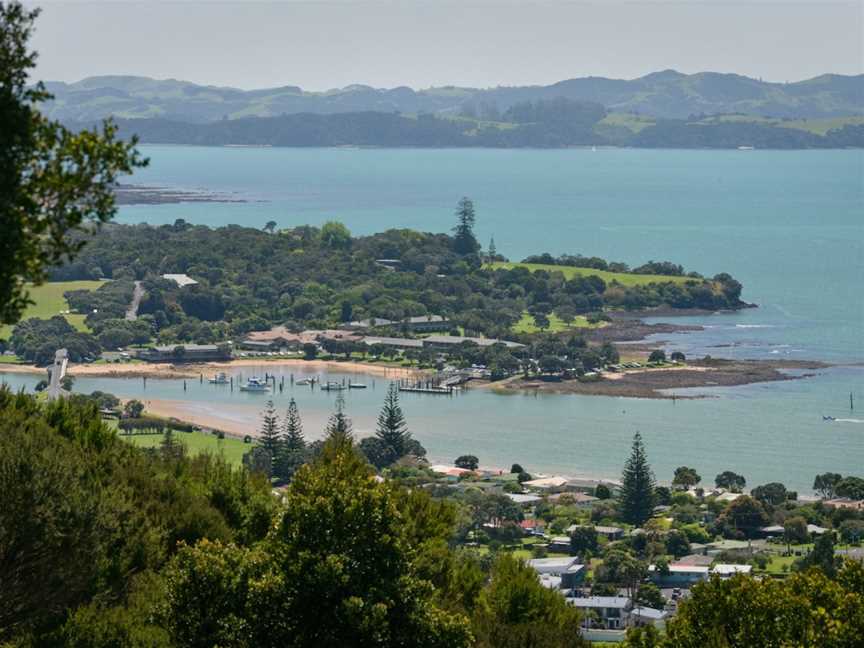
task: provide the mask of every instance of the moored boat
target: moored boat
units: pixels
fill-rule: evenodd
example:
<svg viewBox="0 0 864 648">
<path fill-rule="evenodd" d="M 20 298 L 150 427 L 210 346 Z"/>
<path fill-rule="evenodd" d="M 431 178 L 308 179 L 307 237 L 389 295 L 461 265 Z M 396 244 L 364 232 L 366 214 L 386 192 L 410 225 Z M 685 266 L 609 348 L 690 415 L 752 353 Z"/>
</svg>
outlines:
<svg viewBox="0 0 864 648">
<path fill-rule="evenodd" d="M 257 377 L 250 377 L 245 384 L 240 387 L 240 391 L 255 392 L 270 392 L 270 385 L 262 379 Z"/>
<path fill-rule="evenodd" d="M 221 372 L 213 376 L 207 381 L 212 384 L 229 384 L 229 379 L 225 372 Z"/>
</svg>

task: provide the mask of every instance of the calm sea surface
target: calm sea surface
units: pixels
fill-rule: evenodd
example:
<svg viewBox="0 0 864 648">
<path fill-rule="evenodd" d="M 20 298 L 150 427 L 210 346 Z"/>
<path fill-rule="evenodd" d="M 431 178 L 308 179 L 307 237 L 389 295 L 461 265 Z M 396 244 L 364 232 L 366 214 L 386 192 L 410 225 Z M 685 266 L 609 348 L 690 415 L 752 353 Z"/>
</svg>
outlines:
<svg viewBox="0 0 864 648">
<path fill-rule="evenodd" d="M 593 255 L 635 264 L 650 260 L 671 260 L 708 275 L 727 270 L 745 285 L 744 298 L 761 306 L 738 314 L 681 319 L 706 326 L 705 332 L 665 336 L 670 348 L 716 356 L 818 359 L 841 364 L 864 362 L 864 151 L 774 151 L 262 149 L 147 146 L 152 166 L 136 175 L 135 183 L 216 192 L 250 201 L 230 204 L 198 203 L 123 207 L 120 222 L 172 223 L 176 218 L 216 226 L 232 223 L 258 227 L 273 219 L 280 227 L 338 219 L 359 235 L 401 226 L 440 233 L 453 225 L 452 207 L 463 194 L 473 198 L 478 211 L 478 236 L 484 244 L 494 235 L 498 251 L 515 260 L 539 251 Z M 499 395 L 477 391 L 446 399 L 403 394 L 403 404 L 413 431 L 434 457 L 447 460 L 464 453 L 478 454 L 482 463 L 506 466 L 517 461 L 530 469 L 602 476 L 618 476 L 634 431 L 641 430 L 659 480 L 669 480 L 676 465 L 693 465 L 706 478 L 728 468 L 744 474 L 752 485 L 776 480 L 807 491 L 816 472 L 864 473 L 864 399 L 864 370 L 841 366 L 804 380 L 707 390 L 714 398 L 676 402 L 575 396 Z M 146 397 L 189 401 L 189 406 L 231 417 L 256 418 L 261 398 L 237 392 L 213 399 L 215 386 L 191 384 L 184 394 L 181 381 L 148 381 Z M 372 429 L 384 386 L 379 378 L 375 389 L 347 394 L 348 408 L 360 432 Z M 330 395 L 295 389 L 309 429 L 319 424 L 333 406 Z M 124 396 L 141 396 L 141 380 L 79 379 L 77 390 L 103 389 Z M 6 375 L 6 381 L 19 386 L 36 381 Z M 825 424 L 823 413 L 847 420 Z M 849 393 L 856 395 L 856 411 L 849 412 Z M 286 405 L 288 392 L 275 399 Z"/>
</svg>

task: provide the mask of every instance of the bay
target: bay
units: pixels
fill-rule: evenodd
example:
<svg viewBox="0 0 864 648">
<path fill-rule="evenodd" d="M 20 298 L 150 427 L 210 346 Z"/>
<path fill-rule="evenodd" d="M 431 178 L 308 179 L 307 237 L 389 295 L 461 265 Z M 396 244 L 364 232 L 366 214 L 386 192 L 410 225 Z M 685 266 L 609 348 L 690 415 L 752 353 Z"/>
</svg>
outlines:
<svg viewBox="0 0 864 648">
<path fill-rule="evenodd" d="M 692 465 L 708 480 L 726 468 L 745 474 L 751 486 L 773 480 L 807 492 L 817 472 L 861 473 L 864 462 L 864 426 L 849 408 L 849 392 L 864 407 L 864 351 L 864 290 L 864 151 L 715 151 L 588 149 L 555 150 L 301 149 L 144 146 L 152 165 L 135 176 L 134 183 L 226 194 L 249 202 L 123 206 L 119 222 L 171 223 L 179 218 L 216 227 L 233 223 L 259 228 L 272 219 L 281 227 L 341 220 L 357 235 L 401 226 L 439 233 L 452 227 L 455 202 L 464 194 L 473 198 L 478 211 L 478 236 L 484 244 L 494 235 L 498 251 L 514 259 L 541 252 L 595 255 L 636 265 L 647 260 L 670 260 L 707 275 L 728 271 L 745 285 L 743 298 L 760 306 L 737 313 L 679 319 L 707 327 L 703 332 L 661 336 L 669 345 L 691 354 L 727 357 L 816 359 L 844 365 L 803 380 L 706 390 L 712 398 L 676 401 L 523 394 L 505 396 L 477 390 L 446 400 L 405 394 L 403 403 L 413 431 L 436 459 L 449 460 L 462 453 L 478 454 L 482 463 L 506 467 L 517 461 L 531 470 L 613 477 L 619 474 L 633 434 L 641 430 L 658 478 L 668 481 L 676 465 Z M 238 394 L 214 401 L 207 390 L 183 392 L 179 381 L 148 381 L 148 395 L 158 388 L 160 398 L 194 402 L 226 416 L 253 416 L 260 404 Z M 360 431 L 370 431 L 384 393 L 380 388 L 348 395 L 348 409 Z M 81 378 L 76 390 L 104 389 L 125 397 L 139 395 L 140 381 Z M 333 407 L 329 400 L 303 393 L 299 402 L 309 420 L 319 424 Z M 31 379 L 5 376 L 14 385 L 30 385 Z M 849 420 L 831 423 L 821 421 L 828 414 Z"/>
</svg>

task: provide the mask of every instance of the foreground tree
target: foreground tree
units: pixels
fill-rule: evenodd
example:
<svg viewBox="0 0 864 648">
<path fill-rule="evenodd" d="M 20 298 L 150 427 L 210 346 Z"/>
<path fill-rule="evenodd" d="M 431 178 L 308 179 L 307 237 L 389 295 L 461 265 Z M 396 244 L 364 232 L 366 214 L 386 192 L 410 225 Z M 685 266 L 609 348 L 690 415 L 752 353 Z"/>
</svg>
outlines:
<svg viewBox="0 0 864 648">
<path fill-rule="evenodd" d="M 558 592 L 542 586 L 534 570 L 509 554 L 503 552 L 493 566 L 490 585 L 480 594 L 473 624 L 477 640 L 475 645 L 479 648 L 576 648 L 590 645 L 580 636 L 580 616 L 577 609 L 567 604 L 565 600 Z"/>
<path fill-rule="evenodd" d="M 280 443 L 280 438 L 279 423 L 274 404 L 272 400 L 268 400 L 262 413 L 262 419 L 260 431 L 260 443 L 262 447 L 270 453 L 271 459 L 275 459 L 278 454 Z"/>
<path fill-rule="evenodd" d="M 764 579 L 760 580 L 740 575 L 724 580 L 716 579 L 693 586 L 690 597 L 682 602 L 676 615 L 667 625 L 665 638 L 648 629 L 630 630 L 625 647 L 700 648 L 708 646 L 778 648 L 793 646 L 818 646 L 822 648 L 851 648 L 859 645 L 864 632 L 864 565 L 856 561 L 847 561 L 833 581 L 817 570 L 794 574 L 785 580 Z"/>
<path fill-rule="evenodd" d="M 47 119 L 39 112 L 38 105 L 52 98 L 41 83 L 31 84 L 29 73 L 36 63 L 36 54 L 28 50 L 28 44 L 39 10 L 26 10 L 19 2 L 0 3 L 0 160 L 0 319 L 0 323 L 15 324 L 29 302 L 27 285 L 43 283 L 49 267 L 75 256 L 84 242 L 66 237 L 71 232 L 84 230 L 87 224 L 101 224 L 111 219 L 116 212 L 113 189 L 118 177 L 146 164 L 135 149 L 136 140 L 126 143 L 115 140 L 116 128 L 107 121 L 100 131 L 71 132 L 58 123 Z"/>
<path fill-rule="evenodd" d="M 392 484 L 380 484 L 371 479 L 370 469 L 344 436 L 328 439 L 318 460 L 300 469 L 286 493 L 286 506 L 273 532 L 264 543 L 252 551 L 210 542 L 183 549 L 168 573 L 166 626 L 178 646 L 409 646 L 468 646 L 471 637 L 466 616 L 443 609 L 436 601 L 437 590 L 425 567 L 432 544 L 446 542 L 451 527 L 424 494 L 407 495 Z"/>
<path fill-rule="evenodd" d="M 636 526 L 640 526 L 650 519 L 653 513 L 655 495 L 654 490 L 655 486 L 653 474 L 649 466 L 642 441 L 641 434 L 637 432 L 634 437 L 631 452 L 624 469 L 622 477 L 622 487 L 620 497 L 622 515 L 625 521 Z"/>
</svg>

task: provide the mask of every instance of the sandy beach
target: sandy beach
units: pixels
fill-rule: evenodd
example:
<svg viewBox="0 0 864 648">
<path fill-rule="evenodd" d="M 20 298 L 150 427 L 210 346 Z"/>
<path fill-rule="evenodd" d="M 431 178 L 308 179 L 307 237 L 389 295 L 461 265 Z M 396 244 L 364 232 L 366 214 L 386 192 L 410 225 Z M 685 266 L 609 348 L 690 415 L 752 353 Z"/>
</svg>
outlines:
<svg viewBox="0 0 864 648">
<path fill-rule="evenodd" d="M 250 367 L 301 369 L 307 372 L 326 372 L 357 373 L 394 379 L 411 379 L 423 374 L 423 370 L 386 366 L 371 363 L 324 360 L 278 359 L 251 358 L 220 362 L 179 364 L 159 363 L 97 364 L 70 364 L 66 372 L 73 376 L 129 378 L 143 377 L 158 378 L 196 378 L 202 374 L 207 375 Z M 0 372 L 34 374 L 46 375 L 46 368 L 30 365 L 0 364 Z"/>
</svg>

